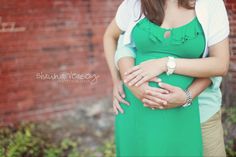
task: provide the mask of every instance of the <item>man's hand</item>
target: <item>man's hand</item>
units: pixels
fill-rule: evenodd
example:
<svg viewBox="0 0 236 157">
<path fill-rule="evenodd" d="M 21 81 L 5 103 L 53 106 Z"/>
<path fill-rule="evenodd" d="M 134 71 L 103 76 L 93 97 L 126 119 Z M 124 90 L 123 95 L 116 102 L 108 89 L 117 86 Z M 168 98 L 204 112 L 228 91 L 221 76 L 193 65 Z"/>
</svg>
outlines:
<svg viewBox="0 0 236 157">
<path fill-rule="evenodd" d="M 113 108 L 116 115 L 118 114 L 118 110 L 119 111 L 122 113 L 124 113 L 124 112 L 119 103 L 123 103 L 129 106 L 130 105 L 129 102 L 128 103 L 125 99 L 124 101 L 125 95 L 123 88 L 123 83 L 120 79 L 119 81 L 114 82 L 113 87 Z"/>
<path fill-rule="evenodd" d="M 187 97 L 185 93 L 181 88 L 167 84 L 163 83 L 159 83 L 159 85 L 161 88 L 169 91 L 169 93 L 160 93 L 157 89 L 159 88 L 155 88 L 151 87 L 146 90 L 145 91 L 145 95 L 143 99 L 142 100 L 145 106 L 152 108 L 165 109 L 169 108 L 173 108 L 181 106 L 185 104 L 187 100 Z M 163 103 L 163 101 L 166 101 L 166 103 Z"/>
<path fill-rule="evenodd" d="M 120 111 L 123 115 L 124 111 L 120 105 L 120 103 L 123 103 L 129 106 L 130 105 L 129 102 L 128 102 L 124 100 L 125 96 L 125 94 L 123 88 L 123 83 L 124 82 L 120 81 L 115 84 L 114 83 L 113 92 L 113 109 L 116 115 L 118 115 Z M 145 89 L 148 87 L 148 83 L 146 82 L 147 83 L 143 83 L 141 86 L 137 87 L 131 86 L 133 87 L 128 87 L 131 92 L 139 99 L 141 100 L 143 98 Z"/>
</svg>

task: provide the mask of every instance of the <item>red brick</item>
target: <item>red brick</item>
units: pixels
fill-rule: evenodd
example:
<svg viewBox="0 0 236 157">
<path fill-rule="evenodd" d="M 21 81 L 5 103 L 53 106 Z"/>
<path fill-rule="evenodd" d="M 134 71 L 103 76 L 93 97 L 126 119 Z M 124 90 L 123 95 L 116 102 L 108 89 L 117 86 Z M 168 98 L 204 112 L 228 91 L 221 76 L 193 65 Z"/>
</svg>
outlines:
<svg viewBox="0 0 236 157">
<path fill-rule="evenodd" d="M 40 120 L 54 117 L 68 110 L 72 109 L 77 105 L 82 105 L 81 100 L 86 99 L 94 99 L 107 96 L 111 96 L 112 84 L 108 68 L 106 64 L 103 52 L 102 38 L 106 27 L 110 21 L 114 18 L 117 7 L 122 0 L 102 0 L 104 1 L 93 0 L 87 1 L 83 0 L 62 0 L 52 1 L 44 0 L 38 1 L 24 0 L 20 1 L 16 0 L 1 0 L 2 4 L 0 16 L 0 31 L 2 27 L 2 23 L 15 23 L 14 29 L 21 28 L 25 28 L 25 30 L 20 32 L 0 32 L 0 53 L 1 57 L 0 68 L 0 125 L 23 120 Z M 94 72 L 99 76 L 97 84 L 91 86 L 88 82 L 76 81 L 60 82 L 53 80 L 44 80 L 36 79 L 36 74 L 40 72 L 50 74 L 54 73 L 59 74 L 63 72 L 90 73 Z M 226 0 L 227 10 L 230 16 L 231 30 L 231 37 L 230 41 L 231 45 L 232 62 L 236 62 L 236 54 L 235 50 L 236 44 L 236 15 L 235 17 L 236 4 L 236 0 Z M 233 69 L 229 71 L 233 78 L 230 83 L 236 82 Z"/>
</svg>

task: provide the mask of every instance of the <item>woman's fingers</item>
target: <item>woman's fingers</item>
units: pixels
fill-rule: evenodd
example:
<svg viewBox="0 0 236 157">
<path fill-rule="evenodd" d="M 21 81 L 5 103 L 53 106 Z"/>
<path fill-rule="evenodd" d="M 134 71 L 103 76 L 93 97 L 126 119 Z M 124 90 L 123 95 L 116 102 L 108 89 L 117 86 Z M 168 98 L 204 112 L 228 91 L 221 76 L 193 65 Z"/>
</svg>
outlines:
<svg viewBox="0 0 236 157">
<path fill-rule="evenodd" d="M 154 77 L 147 74 L 142 76 L 145 76 L 135 84 L 135 86 L 139 86 L 143 84 L 145 82 L 149 81 L 159 83 L 162 81 L 159 77 L 158 79 L 155 75 Z"/>
<path fill-rule="evenodd" d="M 160 83 L 162 80 L 159 78 L 155 77 L 150 80 L 152 82 Z"/>
<path fill-rule="evenodd" d="M 161 88 L 148 86 L 145 91 L 145 93 L 149 93 L 150 91 L 151 94 L 156 92 L 164 94 L 169 94 L 169 91 Z"/>
<path fill-rule="evenodd" d="M 142 79 L 143 78 L 142 75 L 138 75 L 130 81 L 128 85 L 131 86 L 132 86 Z"/>
<path fill-rule="evenodd" d="M 143 101 L 145 107 L 154 108 L 164 109 L 163 108 L 163 106 L 162 105 L 155 102 L 151 100 L 144 98 Z"/>
<path fill-rule="evenodd" d="M 165 100 L 163 100 L 154 96 L 149 95 L 145 95 L 145 97 L 144 98 L 149 100 L 157 104 L 161 104 L 162 106 L 167 104 L 167 101 Z"/>
<path fill-rule="evenodd" d="M 132 80 L 142 73 L 142 72 L 141 68 L 140 70 L 135 71 L 132 73 L 127 75 L 124 80 L 125 83 L 130 84 L 131 79 Z"/>
<path fill-rule="evenodd" d="M 159 86 L 162 88 L 172 92 L 175 91 L 175 86 L 172 86 L 172 85 L 161 82 L 160 84 L 159 82 Z"/>
<path fill-rule="evenodd" d="M 126 72 L 125 71 L 124 75 L 128 75 L 134 72 L 135 71 L 139 70 L 141 68 L 139 66 L 135 66 L 133 67 Z"/>
<path fill-rule="evenodd" d="M 162 100 L 166 102 L 168 101 L 168 95 L 166 94 L 162 94 L 162 93 L 149 90 L 146 90 L 145 93 L 146 93 L 145 97 L 148 96 L 149 96 L 149 95 Z"/>
<path fill-rule="evenodd" d="M 143 83 L 148 81 L 153 77 L 148 74 L 144 74 L 146 75 L 141 75 L 142 77 L 142 79 L 138 81 L 135 85 L 135 86 L 139 86 L 143 84 Z"/>
</svg>

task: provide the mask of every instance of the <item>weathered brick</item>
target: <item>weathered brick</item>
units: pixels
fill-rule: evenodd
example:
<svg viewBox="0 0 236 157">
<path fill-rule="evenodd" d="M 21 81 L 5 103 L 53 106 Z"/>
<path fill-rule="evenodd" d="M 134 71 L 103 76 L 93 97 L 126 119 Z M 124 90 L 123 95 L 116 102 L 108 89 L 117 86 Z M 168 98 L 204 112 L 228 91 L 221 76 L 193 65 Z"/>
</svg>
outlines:
<svg viewBox="0 0 236 157">
<path fill-rule="evenodd" d="M 0 125 L 23 120 L 43 120 L 54 117 L 68 110 L 72 109 L 77 105 L 83 105 L 82 100 L 91 99 L 95 99 L 106 96 L 111 96 L 112 84 L 108 68 L 104 58 L 102 40 L 105 29 L 109 22 L 114 18 L 117 7 L 122 0 L 104 0 L 100 1 L 96 0 L 42 0 L 38 1 L 24 0 L 2 0 L 0 19 L 0 53 L 1 57 L 0 64 Z M 76 80 L 62 81 L 51 80 L 36 78 L 37 74 L 56 74 L 58 75 L 64 72 L 73 72 L 79 74 L 90 73 L 94 73 L 99 76 L 96 84 L 92 85 L 87 81 Z M 236 8 L 236 4 L 234 0 L 226 0 L 227 8 L 231 25 L 231 33 L 230 37 L 231 49 L 231 61 L 236 63 L 236 53 L 235 49 L 236 39 L 236 18 L 235 14 Z M 235 70 L 231 68 L 230 73 L 232 79 L 227 83 L 235 83 L 236 79 Z M 235 88 L 235 84 L 229 87 Z"/>
</svg>

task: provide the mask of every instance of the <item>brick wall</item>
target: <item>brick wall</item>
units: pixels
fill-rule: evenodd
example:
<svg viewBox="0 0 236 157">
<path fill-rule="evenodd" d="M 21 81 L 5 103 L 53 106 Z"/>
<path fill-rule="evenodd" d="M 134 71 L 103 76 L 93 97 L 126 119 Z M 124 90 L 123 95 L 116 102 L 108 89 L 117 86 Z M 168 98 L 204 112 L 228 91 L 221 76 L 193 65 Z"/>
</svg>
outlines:
<svg viewBox="0 0 236 157">
<path fill-rule="evenodd" d="M 81 103 L 85 99 L 96 99 L 105 96 L 111 92 L 111 82 L 105 61 L 103 52 L 102 39 L 105 28 L 114 15 L 120 0 L 104 0 L 100 1 L 94 0 L 20 0 L 1 0 L 0 14 L 0 67 L 0 88 L 0 123 L 7 123 L 18 120 L 27 119 L 40 119 L 50 117 L 57 113 L 68 110 Z M 64 73 L 70 78 L 72 72 L 74 78 L 63 81 L 63 77 L 59 79 L 46 79 L 47 75 L 58 77 Z M 98 77 L 96 83 L 95 77 Z"/>
<path fill-rule="evenodd" d="M 13 0 L 9 1 L 5 0 L 1 0 L 0 15 L 0 67 L 0 85 L 1 89 L 0 94 L 0 124 L 5 124 L 22 120 L 42 120 L 46 118 L 50 118 L 65 111 L 73 109 L 77 105 L 83 105 L 82 101 L 89 100 L 94 100 L 111 95 L 111 82 L 103 54 L 102 41 L 102 36 L 107 25 L 114 15 L 117 7 L 121 0 L 42 0 L 38 1 L 26 0 Z M 227 0 L 232 28 L 231 38 L 232 60 L 230 76 L 224 84 L 225 87 L 236 87 L 236 74 L 234 62 L 236 63 L 236 46 L 235 32 L 236 21 L 235 14 L 236 5 L 234 0 Z M 226 100 L 231 99 L 226 96 Z M 68 78 L 63 81 L 66 76 Z M 75 78 L 71 79 L 72 75 Z M 95 77 L 98 77 L 96 81 Z"/>
<path fill-rule="evenodd" d="M 225 77 L 222 88 L 223 92 L 224 103 L 229 106 L 230 105 L 236 105 L 236 96 L 235 92 L 236 88 L 236 1 L 234 0 L 225 0 L 228 13 L 230 22 L 231 29 L 230 30 L 230 44 L 231 58 L 231 62 L 228 76 L 226 77 Z"/>
</svg>

